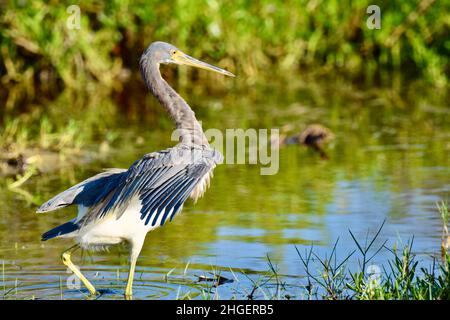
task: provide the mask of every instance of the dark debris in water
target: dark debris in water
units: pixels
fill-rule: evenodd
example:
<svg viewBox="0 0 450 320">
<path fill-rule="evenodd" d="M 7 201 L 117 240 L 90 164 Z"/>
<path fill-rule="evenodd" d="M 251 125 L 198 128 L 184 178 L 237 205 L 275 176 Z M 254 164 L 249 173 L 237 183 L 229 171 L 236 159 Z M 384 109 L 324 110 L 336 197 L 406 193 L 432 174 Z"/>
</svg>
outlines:
<svg viewBox="0 0 450 320">
<path fill-rule="evenodd" d="M 198 277 L 197 283 L 203 282 L 214 282 L 214 285 L 217 286 L 228 283 L 232 283 L 233 281 L 234 280 L 218 275 L 216 275 L 212 274 L 212 277 L 208 277 L 203 275 L 199 276 L 195 275 Z"/>
</svg>

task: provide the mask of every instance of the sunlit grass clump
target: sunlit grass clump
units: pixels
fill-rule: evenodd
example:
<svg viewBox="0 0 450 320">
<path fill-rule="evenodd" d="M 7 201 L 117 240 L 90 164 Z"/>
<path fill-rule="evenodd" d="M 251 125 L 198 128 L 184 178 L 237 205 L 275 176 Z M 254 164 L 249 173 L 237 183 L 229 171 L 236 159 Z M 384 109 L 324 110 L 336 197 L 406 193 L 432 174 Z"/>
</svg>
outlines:
<svg viewBox="0 0 450 320">
<path fill-rule="evenodd" d="M 278 269 L 268 255 L 268 269 L 265 276 L 261 276 L 257 279 L 248 276 L 243 272 L 239 273 L 235 270 L 230 270 L 235 283 L 233 299 L 242 299 L 288 300 L 295 299 L 322 300 L 450 300 L 450 256 L 447 251 L 448 246 L 443 249 L 441 260 L 433 256 L 427 268 L 421 265 L 413 251 L 413 238 L 400 248 L 395 245 L 389 248 L 386 241 L 376 247 L 384 222 L 372 238 L 367 236 L 364 240 L 358 239 L 349 231 L 355 245 L 355 249 L 345 257 L 341 259 L 337 257 L 338 239 L 335 243 L 329 255 L 319 256 L 312 247 L 303 251 L 296 247 L 300 263 L 305 273 L 302 280 L 296 285 L 288 284 L 279 273 Z M 219 289 L 220 282 L 216 282 L 184 293 L 180 298 L 187 299 L 201 298 L 206 299 L 220 299 L 220 292 L 226 289 Z M 443 228 L 447 231 L 448 217 L 447 203 L 442 202 L 437 206 L 443 219 Z M 381 250 L 386 250 L 392 255 L 383 265 L 377 265 L 374 261 Z M 350 262 L 358 262 L 357 270 L 348 267 Z M 215 271 L 213 278 L 220 277 L 220 272 Z M 249 281 L 244 283 L 239 278 L 243 278 Z"/>
</svg>

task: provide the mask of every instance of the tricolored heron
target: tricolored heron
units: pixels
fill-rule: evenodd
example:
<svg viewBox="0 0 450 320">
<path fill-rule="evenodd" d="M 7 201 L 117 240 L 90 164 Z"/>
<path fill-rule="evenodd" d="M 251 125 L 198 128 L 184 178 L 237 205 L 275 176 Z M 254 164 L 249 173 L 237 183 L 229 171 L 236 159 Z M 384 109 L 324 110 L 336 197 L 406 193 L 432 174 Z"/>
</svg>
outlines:
<svg viewBox="0 0 450 320">
<path fill-rule="evenodd" d="M 175 123 L 179 136 L 179 142 L 176 146 L 162 151 L 150 153 L 133 163 L 129 169 L 111 169 L 98 174 L 64 191 L 42 205 L 37 211 L 38 213 L 56 210 L 73 204 L 78 206 L 78 216 L 70 221 L 46 232 L 42 236 L 43 241 L 53 238 L 74 238 L 78 244 L 62 253 L 62 262 L 80 278 L 91 294 L 96 294 L 95 288 L 71 261 L 71 253 L 78 248 L 101 248 L 125 242 L 130 245 L 130 266 L 128 280 L 125 292 L 125 297 L 131 297 L 135 266 L 147 233 L 172 220 L 180 211 L 189 196 L 195 200 L 202 196 L 209 184 L 214 167 L 223 162 L 223 156 L 217 151 L 211 148 L 200 124 L 197 120 L 193 111 L 181 96 L 177 94 L 161 76 L 159 69 L 160 64 L 169 64 L 188 65 L 220 73 L 229 76 L 235 76 L 227 71 L 190 57 L 171 44 L 160 42 L 154 42 L 145 51 L 140 59 L 140 70 L 147 87 L 163 106 Z"/>
</svg>

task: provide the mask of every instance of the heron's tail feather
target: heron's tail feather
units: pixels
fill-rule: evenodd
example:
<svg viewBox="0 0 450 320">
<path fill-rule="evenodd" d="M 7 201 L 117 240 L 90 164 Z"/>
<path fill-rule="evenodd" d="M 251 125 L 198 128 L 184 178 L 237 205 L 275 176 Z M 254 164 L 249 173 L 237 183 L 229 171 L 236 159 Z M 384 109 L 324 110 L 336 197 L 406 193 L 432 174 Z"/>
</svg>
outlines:
<svg viewBox="0 0 450 320">
<path fill-rule="evenodd" d="M 41 236 L 41 241 L 44 241 L 57 237 L 70 233 L 79 229 L 81 227 L 80 226 L 72 221 L 68 221 L 70 222 L 65 223 L 46 232 Z"/>
</svg>

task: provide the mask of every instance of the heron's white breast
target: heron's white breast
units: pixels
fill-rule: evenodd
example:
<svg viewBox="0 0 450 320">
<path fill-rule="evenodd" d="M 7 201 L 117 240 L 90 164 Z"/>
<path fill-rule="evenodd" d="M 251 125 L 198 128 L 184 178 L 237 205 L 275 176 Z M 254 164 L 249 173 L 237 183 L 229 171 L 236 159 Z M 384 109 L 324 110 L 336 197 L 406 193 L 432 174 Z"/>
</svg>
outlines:
<svg viewBox="0 0 450 320">
<path fill-rule="evenodd" d="M 145 226 L 145 221 L 140 219 L 141 215 L 140 211 L 142 207 L 141 201 L 136 197 L 129 202 L 128 206 L 122 215 L 118 218 L 114 212 L 107 215 L 108 216 L 97 221 L 91 226 L 83 227 L 80 231 L 79 239 L 80 243 L 88 246 L 101 244 L 106 245 L 119 243 L 125 240 L 131 241 L 135 238 L 145 236 L 146 233 L 158 227 L 159 223 L 152 227 L 150 223 Z"/>
</svg>

